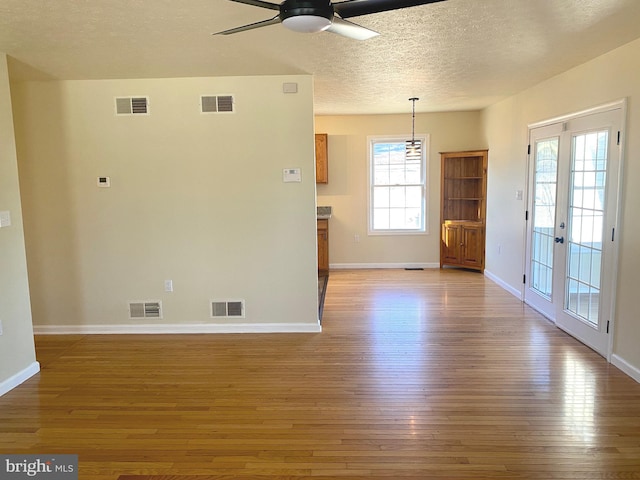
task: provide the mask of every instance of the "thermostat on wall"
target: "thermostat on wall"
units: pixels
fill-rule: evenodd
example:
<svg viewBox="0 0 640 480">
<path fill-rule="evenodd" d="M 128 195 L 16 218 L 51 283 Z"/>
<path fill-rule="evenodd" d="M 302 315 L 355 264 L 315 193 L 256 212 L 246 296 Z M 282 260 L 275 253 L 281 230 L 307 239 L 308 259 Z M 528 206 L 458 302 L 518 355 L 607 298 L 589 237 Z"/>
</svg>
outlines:
<svg viewBox="0 0 640 480">
<path fill-rule="evenodd" d="M 106 188 L 110 187 L 110 177 L 97 177 L 97 183 L 98 187 L 101 187 Z"/>
<path fill-rule="evenodd" d="M 287 183 L 292 182 L 301 182 L 301 169 L 299 168 L 288 168 L 283 170 L 283 182 Z"/>
<path fill-rule="evenodd" d="M 290 93 L 288 94 L 297 93 L 298 91 L 298 84 L 293 82 L 290 83 L 288 82 L 284 83 L 283 84 L 283 93 Z"/>
</svg>

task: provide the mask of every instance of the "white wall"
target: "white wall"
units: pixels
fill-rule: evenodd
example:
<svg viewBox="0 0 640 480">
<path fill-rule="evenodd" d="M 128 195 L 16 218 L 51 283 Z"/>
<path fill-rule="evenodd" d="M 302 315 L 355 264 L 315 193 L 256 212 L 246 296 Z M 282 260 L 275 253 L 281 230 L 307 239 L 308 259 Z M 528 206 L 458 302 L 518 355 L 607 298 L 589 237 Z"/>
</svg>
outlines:
<svg viewBox="0 0 640 480">
<path fill-rule="evenodd" d="M 16 83 L 12 88 L 35 331 L 128 331 L 135 324 L 149 324 L 141 330 L 213 331 L 318 330 L 312 78 L 308 76 L 276 76 L 248 77 L 36 82 Z M 114 97 L 149 95 L 150 116 L 115 116 Z M 162 300 L 164 319 L 134 322 L 128 318 L 128 301 Z M 198 99 L 203 95 L 234 94 L 236 112 L 232 114 L 202 115 Z M 211 319 L 209 305 L 211 300 L 246 300 L 246 319 Z M 302 168 L 303 183 L 282 183 L 282 170 L 293 167 Z M 282 82 L 298 82 L 299 94 L 282 94 Z M 97 188 L 97 176 L 110 176 L 112 188 Z M 166 279 L 173 279 L 174 293 L 163 291 Z"/>
<path fill-rule="evenodd" d="M 335 267 L 346 266 L 362 267 L 371 266 L 381 267 L 390 266 L 439 266 L 440 230 L 440 151 L 472 150 L 487 148 L 481 134 L 480 121 L 480 112 L 461 112 L 416 114 L 415 134 L 430 134 L 428 182 L 428 235 L 368 235 L 368 136 L 383 135 L 404 135 L 411 138 L 411 111 L 405 115 L 320 116 L 316 117 L 316 133 L 328 133 L 329 181 L 327 185 L 317 185 L 318 205 L 329 205 L 333 207 L 333 215 L 329 222 L 329 263 Z M 359 236 L 360 242 L 355 241 L 355 235 Z"/>
<path fill-rule="evenodd" d="M 0 54 L 0 211 L 9 212 L 12 225 L 0 229 L 0 321 L 2 325 L 2 335 L 0 335 L 0 396 L 39 370 L 35 355 L 25 253 L 22 217 L 18 179 L 18 174 L 6 54 Z"/>
<path fill-rule="evenodd" d="M 638 274 L 640 267 L 640 220 L 635 211 L 640 203 L 640 190 L 636 186 L 636 180 L 640 181 L 640 111 L 640 40 L 637 40 L 488 108 L 483 113 L 483 124 L 490 150 L 489 170 L 486 269 L 514 291 L 522 291 L 522 282 L 524 247 L 524 204 L 513 200 L 515 189 L 523 189 L 526 178 L 527 125 L 536 122 L 583 110 L 623 98 L 628 98 L 628 114 L 625 138 L 625 168 L 622 180 L 622 224 L 618 227 L 620 260 L 617 281 L 616 316 L 614 324 L 614 362 L 640 381 L 640 323 L 637 311 Z M 502 245 L 501 254 L 497 250 L 497 245 Z"/>
</svg>

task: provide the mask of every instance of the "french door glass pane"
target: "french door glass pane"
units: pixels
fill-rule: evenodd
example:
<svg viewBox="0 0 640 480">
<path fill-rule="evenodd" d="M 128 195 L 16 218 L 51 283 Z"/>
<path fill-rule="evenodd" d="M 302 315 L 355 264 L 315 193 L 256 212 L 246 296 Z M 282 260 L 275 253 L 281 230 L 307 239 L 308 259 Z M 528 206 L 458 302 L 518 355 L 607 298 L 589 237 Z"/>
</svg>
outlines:
<svg viewBox="0 0 640 480">
<path fill-rule="evenodd" d="M 531 280 L 530 287 L 546 297 L 550 297 L 552 292 L 553 257 L 554 233 L 556 209 L 557 174 L 558 153 L 559 137 L 537 141 L 535 145 L 534 188 L 533 223 L 531 265 Z"/>
<path fill-rule="evenodd" d="M 568 225 L 567 268 L 565 306 L 568 311 L 594 326 L 598 326 L 598 314 L 603 241 L 608 134 L 607 130 L 577 135 L 573 136 L 570 184 L 570 199 Z"/>
</svg>

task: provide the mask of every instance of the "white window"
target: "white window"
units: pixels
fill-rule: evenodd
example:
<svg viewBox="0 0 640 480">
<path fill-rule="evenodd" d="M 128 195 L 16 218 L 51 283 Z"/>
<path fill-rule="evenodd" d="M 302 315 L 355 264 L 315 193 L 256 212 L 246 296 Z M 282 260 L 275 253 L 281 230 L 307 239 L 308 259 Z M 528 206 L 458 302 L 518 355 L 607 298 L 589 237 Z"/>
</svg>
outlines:
<svg viewBox="0 0 640 480">
<path fill-rule="evenodd" d="M 427 233 L 426 196 L 429 139 L 428 135 L 415 136 L 415 142 L 421 148 L 418 155 L 407 154 L 407 149 L 412 140 L 405 137 L 369 137 L 370 189 L 369 198 L 369 234 L 404 234 Z"/>
</svg>

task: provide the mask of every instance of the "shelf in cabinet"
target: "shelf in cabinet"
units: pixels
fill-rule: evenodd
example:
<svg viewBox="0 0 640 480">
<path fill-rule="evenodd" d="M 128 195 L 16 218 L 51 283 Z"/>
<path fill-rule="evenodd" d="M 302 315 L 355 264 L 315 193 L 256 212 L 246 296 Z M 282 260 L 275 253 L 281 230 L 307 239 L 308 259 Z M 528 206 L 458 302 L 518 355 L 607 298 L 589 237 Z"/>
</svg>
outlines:
<svg viewBox="0 0 640 480">
<path fill-rule="evenodd" d="M 482 222 L 476 218 L 458 218 L 454 219 L 443 219 L 442 222 L 445 225 L 459 225 L 463 224 L 473 226 L 480 227 L 484 226 L 483 222 Z"/>
</svg>

